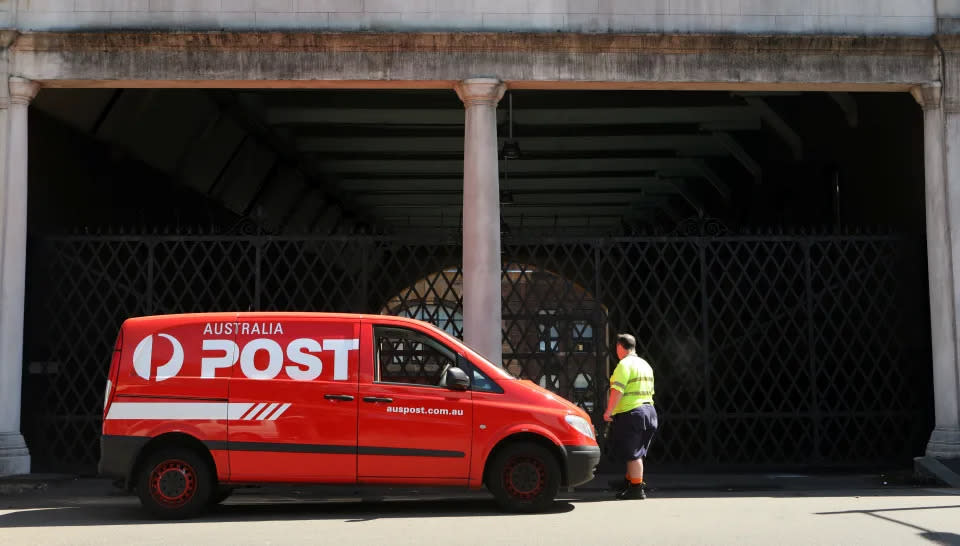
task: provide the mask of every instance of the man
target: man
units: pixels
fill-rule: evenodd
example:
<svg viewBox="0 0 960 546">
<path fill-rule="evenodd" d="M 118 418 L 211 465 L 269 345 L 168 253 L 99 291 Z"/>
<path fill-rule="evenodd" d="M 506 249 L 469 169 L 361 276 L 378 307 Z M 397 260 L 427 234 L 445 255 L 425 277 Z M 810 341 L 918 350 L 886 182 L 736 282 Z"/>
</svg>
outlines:
<svg viewBox="0 0 960 546">
<path fill-rule="evenodd" d="M 610 379 L 610 391 L 604 420 L 612 423 L 612 457 L 626 462 L 626 479 L 616 495 L 617 499 L 646 499 L 643 462 L 658 426 L 657 414 L 653 404 L 654 386 L 654 375 L 651 366 L 636 354 L 636 341 L 633 335 L 619 334 L 617 338 L 617 355 L 620 360 Z"/>
</svg>

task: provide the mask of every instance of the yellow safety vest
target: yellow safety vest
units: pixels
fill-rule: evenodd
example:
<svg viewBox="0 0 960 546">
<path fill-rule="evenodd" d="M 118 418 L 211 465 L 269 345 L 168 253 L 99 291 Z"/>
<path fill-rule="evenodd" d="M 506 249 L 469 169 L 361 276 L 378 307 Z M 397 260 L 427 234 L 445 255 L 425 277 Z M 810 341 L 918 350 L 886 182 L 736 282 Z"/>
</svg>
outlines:
<svg viewBox="0 0 960 546">
<path fill-rule="evenodd" d="M 623 395 L 612 413 L 617 414 L 630 411 L 646 403 L 653 404 L 654 388 L 654 376 L 652 368 L 647 361 L 632 353 L 619 362 L 610 379 L 610 387 L 622 393 Z"/>
</svg>

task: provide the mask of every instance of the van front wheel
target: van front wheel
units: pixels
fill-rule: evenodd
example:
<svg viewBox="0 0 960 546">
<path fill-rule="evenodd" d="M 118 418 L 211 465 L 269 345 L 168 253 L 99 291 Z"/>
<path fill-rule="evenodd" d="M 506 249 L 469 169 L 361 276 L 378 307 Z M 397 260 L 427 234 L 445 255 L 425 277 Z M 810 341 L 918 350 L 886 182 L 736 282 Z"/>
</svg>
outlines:
<svg viewBox="0 0 960 546">
<path fill-rule="evenodd" d="M 165 519 L 177 519 L 193 517 L 207 507 L 212 494 L 213 484 L 212 473 L 206 461 L 194 451 L 183 448 L 171 448 L 160 450 L 148 456 L 144 463 L 140 468 L 137 479 L 137 492 L 144 508 L 154 516 Z"/>
<path fill-rule="evenodd" d="M 549 450 L 538 444 L 525 442 L 511 444 L 498 451 L 491 462 L 486 478 L 487 486 L 503 509 L 516 512 L 540 512 L 549 508 L 557 494 L 561 479 L 561 473 L 558 461 Z"/>
</svg>

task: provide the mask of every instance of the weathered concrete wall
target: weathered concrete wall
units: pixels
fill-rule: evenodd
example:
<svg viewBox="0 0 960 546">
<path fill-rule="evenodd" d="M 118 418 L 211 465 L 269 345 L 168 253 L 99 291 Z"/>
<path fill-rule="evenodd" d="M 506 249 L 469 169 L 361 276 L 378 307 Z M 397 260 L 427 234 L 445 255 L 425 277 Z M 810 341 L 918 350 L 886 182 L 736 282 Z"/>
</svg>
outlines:
<svg viewBox="0 0 960 546">
<path fill-rule="evenodd" d="M 403 31 L 427 30 L 714 33 L 783 33 L 931 35 L 937 24 L 935 0 L 376 0 L 17 0 L 15 27 L 25 30 L 127 29 L 258 30 L 300 29 Z M 939 0 L 947 12 L 956 0 Z"/>
<path fill-rule="evenodd" d="M 476 75 L 493 75 L 515 87 L 565 87 L 685 89 L 785 88 L 907 91 L 913 84 L 939 80 L 939 56 L 933 40 L 921 38 L 787 37 L 722 36 L 477 33 L 53 33 L 21 34 L 12 47 L 12 74 L 44 82 L 45 86 L 168 86 L 285 87 L 362 86 L 450 88 L 454 82 Z"/>
</svg>

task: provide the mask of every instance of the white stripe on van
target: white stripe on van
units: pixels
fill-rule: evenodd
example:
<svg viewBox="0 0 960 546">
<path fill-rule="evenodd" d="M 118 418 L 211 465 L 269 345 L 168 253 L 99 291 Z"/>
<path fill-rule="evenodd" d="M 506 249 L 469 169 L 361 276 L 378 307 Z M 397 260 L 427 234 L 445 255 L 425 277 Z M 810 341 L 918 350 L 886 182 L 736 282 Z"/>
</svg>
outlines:
<svg viewBox="0 0 960 546">
<path fill-rule="evenodd" d="M 272 403 L 261 413 L 255 418 L 258 420 L 263 420 L 266 416 L 274 411 L 280 404 L 278 403 Z"/>
<path fill-rule="evenodd" d="M 228 403 L 214 402 L 166 403 L 156 403 L 152 402 L 132 403 L 114 402 L 111 406 L 106 419 L 146 419 L 150 420 L 169 419 L 193 420 L 228 419 Z"/>
<path fill-rule="evenodd" d="M 248 413 L 242 418 L 245 420 L 253 420 L 254 416 L 258 414 L 267 404 L 265 403 L 259 403 Z"/>
<path fill-rule="evenodd" d="M 291 406 L 291 403 L 285 403 L 274 413 L 266 420 L 274 421 L 281 415 Z"/>
<path fill-rule="evenodd" d="M 139 402 L 135 403 L 121 402 L 113 402 L 105 419 L 110 420 L 132 419 L 141 420 L 161 420 L 165 419 L 176 420 L 274 420 L 287 410 L 291 405 L 290 403 L 273 403 L 264 412 L 259 410 L 268 405 L 264 403 L 257 404 L 255 408 L 253 403 L 197 402 Z M 265 417 L 273 412 L 269 419 Z M 272 411 L 279 406 L 276 412 Z"/>
<path fill-rule="evenodd" d="M 228 403 L 228 420 L 238 420 L 255 404 L 251 403 Z"/>
</svg>

